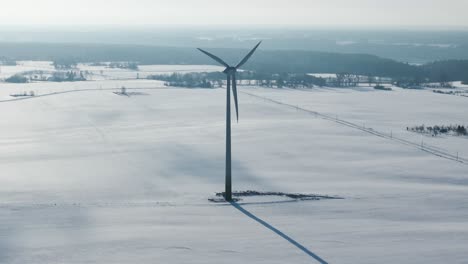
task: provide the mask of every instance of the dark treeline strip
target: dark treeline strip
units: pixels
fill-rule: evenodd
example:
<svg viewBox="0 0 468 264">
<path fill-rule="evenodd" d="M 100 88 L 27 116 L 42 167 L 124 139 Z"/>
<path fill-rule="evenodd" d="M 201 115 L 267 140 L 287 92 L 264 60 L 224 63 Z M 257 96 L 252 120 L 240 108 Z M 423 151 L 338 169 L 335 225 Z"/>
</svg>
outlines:
<svg viewBox="0 0 468 264">
<path fill-rule="evenodd" d="M 347 54 L 291 50 L 259 50 L 254 59 L 247 63 L 243 68 L 261 73 L 340 73 L 344 72 L 361 75 L 389 77 L 396 79 L 432 81 L 436 82 L 461 80 L 468 81 L 468 60 L 451 60 L 434 62 L 420 66 L 416 66 L 371 55 L 361 54 Z M 142 65 L 149 64 L 212 64 L 212 61 L 194 48 L 159 47 L 149 46 L 124 45 L 84 44 L 56 44 L 34 43 L 0 43 L 0 57 L 4 57 L 10 60 L 71 60 L 79 62 L 126 61 L 134 61 Z M 209 49 L 214 53 L 219 54 L 229 63 L 235 64 L 248 51 L 243 49 L 221 49 Z"/>
<path fill-rule="evenodd" d="M 240 71 L 237 75 L 238 84 L 254 85 L 261 86 L 283 88 L 281 87 L 300 88 L 310 88 L 316 86 L 326 86 L 327 84 L 325 79 L 312 76 L 305 74 L 275 74 L 261 73 L 250 71 Z M 224 83 L 226 76 L 224 73 L 218 72 L 212 72 L 208 73 L 187 73 L 183 74 L 175 73 L 169 75 L 163 74 L 151 75 L 147 77 L 149 79 L 160 80 L 164 81 L 166 86 L 175 86 L 195 88 L 195 87 L 206 88 L 221 87 Z"/>
<path fill-rule="evenodd" d="M 422 126 L 408 127 L 407 128 L 408 132 L 409 131 L 426 134 L 431 134 L 432 136 L 436 136 L 440 134 L 449 134 L 451 133 L 453 135 L 464 136 L 468 135 L 467 128 L 463 125 L 446 125 L 448 126 L 440 125 L 430 126 L 420 125 Z"/>
</svg>

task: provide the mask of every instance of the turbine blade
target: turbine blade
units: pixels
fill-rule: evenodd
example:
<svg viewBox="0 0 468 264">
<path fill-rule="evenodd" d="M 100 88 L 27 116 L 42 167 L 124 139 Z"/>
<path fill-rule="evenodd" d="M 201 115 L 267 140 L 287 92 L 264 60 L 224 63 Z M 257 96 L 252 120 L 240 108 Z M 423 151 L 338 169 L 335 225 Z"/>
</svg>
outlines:
<svg viewBox="0 0 468 264">
<path fill-rule="evenodd" d="M 229 67 L 229 65 L 221 59 L 218 57 L 202 49 L 198 48 L 197 49 L 213 59 L 219 63 L 226 67 Z"/>
<path fill-rule="evenodd" d="M 241 60 L 243 61 L 240 61 L 236 67 L 237 68 L 238 68 L 245 64 L 253 54 L 261 43 L 263 42 L 261 40 L 246 56 Z"/>
<path fill-rule="evenodd" d="M 238 108 L 238 103 L 237 92 L 236 77 L 235 72 L 232 77 L 232 81 L 233 95 L 235 103 L 236 115 L 237 121 L 237 123 L 239 119 Z"/>
</svg>

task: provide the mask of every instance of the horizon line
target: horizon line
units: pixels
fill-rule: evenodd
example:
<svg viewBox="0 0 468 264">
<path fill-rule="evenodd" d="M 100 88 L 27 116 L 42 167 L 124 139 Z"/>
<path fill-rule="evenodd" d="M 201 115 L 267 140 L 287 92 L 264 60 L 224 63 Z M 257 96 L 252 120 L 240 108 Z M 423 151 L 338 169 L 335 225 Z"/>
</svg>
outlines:
<svg viewBox="0 0 468 264">
<path fill-rule="evenodd" d="M 375 25 L 360 24 L 348 25 L 332 24 L 334 25 L 316 24 L 219 24 L 215 25 L 211 24 L 38 24 L 0 24 L 0 31 L 11 31 L 16 29 L 29 30 L 45 29 L 56 30 L 67 29 L 67 31 L 73 32 L 88 29 L 98 30 L 127 29 L 189 29 L 220 29 L 229 30 L 234 28 L 238 28 L 254 30 L 259 29 L 290 29 L 313 30 L 322 30 L 326 29 L 337 30 L 392 30 L 411 31 L 415 30 L 426 31 L 468 31 L 468 25 L 465 26 L 457 25 Z M 70 27 L 76 27 L 71 30 Z"/>
</svg>

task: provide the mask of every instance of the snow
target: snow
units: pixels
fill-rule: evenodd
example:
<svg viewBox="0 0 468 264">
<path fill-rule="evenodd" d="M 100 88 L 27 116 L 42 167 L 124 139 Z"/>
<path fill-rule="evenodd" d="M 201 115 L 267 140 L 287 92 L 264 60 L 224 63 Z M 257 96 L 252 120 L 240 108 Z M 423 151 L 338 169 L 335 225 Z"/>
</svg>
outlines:
<svg viewBox="0 0 468 264">
<path fill-rule="evenodd" d="M 464 84 L 460 81 L 456 81 L 458 82 L 453 82 L 452 85 L 456 88 L 466 90 L 468 89 L 468 85 Z"/>
<path fill-rule="evenodd" d="M 233 182 L 235 190 L 276 191 L 340 196 L 345 199 L 291 202 L 254 198 L 242 201 L 237 206 L 208 202 L 215 192 L 223 191 L 224 177 L 225 89 L 189 89 L 164 87 L 161 82 L 144 80 L 105 80 L 89 82 L 56 83 L 0 84 L 0 110 L 3 114 L 0 125 L 0 263 L 320 263 L 300 246 L 329 263 L 463 263 L 467 260 L 468 218 L 468 165 L 439 157 L 409 146 L 250 95 L 245 92 L 323 113 L 381 131 L 390 131 L 410 141 L 421 136 L 406 132 L 406 126 L 424 124 L 468 123 L 466 98 L 440 95 L 431 92 L 394 89 L 390 92 L 367 89 L 321 89 L 303 90 L 239 87 L 240 121 L 232 125 L 233 155 Z M 457 137 L 423 138 L 428 143 L 449 151 L 459 150 L 467 158 L 468 139 Z M 34 90 L 37 94 L 76 91 L 14 101 L 7 95 L 24 90 Z M 113 94 L 122 86 L 141 89 L 144 95 L 126 97 Z"/>
<path fill-rule="evenodd" d="M 136 79 L 138 74 L 138 78 L 146 78 L 150 75 L 159 74 L 186 73 L 195 72 L 211 72 L 224 70 L 224 67 L 209 65 L 139 65 L 138 70 L 123 69 L 117 68 L 110 68 L 106 66 L 92 66 L 88 63 L 81 63 L 77 65 L 76 71 L 87 71 L 92 74 L 85 77 L 89 80 L 115 80 Z M 52 61 L 18 61 L 16 66 L 8 66 L 0 65 L 0 79 L 5 79 L 14 75 L 35 70 L 38 71 L 43 71 L 46 75 L 57 71 L 54 67 Z"/>
<path fill-rule="evenodd" d="M 396 137 L 436 148 L 454 155 L 458 154 L 468 158 L 468 137 L 440 136 L 434 137 L 407 131 L 406 128 L 421 125 L 431 126 L 436 125 L 468 125 L 468 118 L 466 114 L 466 105 L 468 98 L 457 96 L 450 96 L 434 93 L 430 90 L 415 90 L 392 87 L 393 91 L 388 92 L 376 90 L 370 87 L 358 87 L 345 89 L 331 88 L 320 88 L 311 90 L 263 89 L 257 89 L 259 93 L 255 93 L 256 89 L 249 90 L 256 94 L 310 110 L 317 111 L 324 114 L 341 119 Z"/>
<path fill-rule="evenodd" d="M 336 74 L 334 73 L 310 73 L 307 75 L 313 76 L 319 78 L 336 78 Z"/>
<path fill-rule="evenodd" d="M 55 69 L 51 62 L 47 61 L 17 61 L 17 65 L 15 66 L 0 65 L 0 79 L 4 79 L 12 76 L 19 73 L 37 70 L 37 71 L 41 71 L 48 72 L 55 71 Z"/>
<path fill-rule="evenodd" d="M 110 68 L 103 66 L 91 66 L 84 64 L 79 64 L 78 68 L 83 71 L 87 71 L 92 72 L 95 76 L 90 77 L 93 80 L 126 79 L 134 79 L 138 77 L 141 78 L 146 78 L 150 75 L 168 74 L 177 73 L 204 72 L 210 72 L 221 71 L 225 69 L 222 67 L 210 65 L 140 65 L 138 70 L 123 69 L 115 68 Z"/>
</svg>

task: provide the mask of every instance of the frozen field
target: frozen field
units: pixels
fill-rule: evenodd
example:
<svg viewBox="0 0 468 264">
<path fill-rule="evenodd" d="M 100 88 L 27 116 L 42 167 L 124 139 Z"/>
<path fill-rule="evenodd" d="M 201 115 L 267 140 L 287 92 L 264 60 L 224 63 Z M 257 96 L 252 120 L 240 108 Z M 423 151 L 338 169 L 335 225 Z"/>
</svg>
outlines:
<svg viewBox="0 0 468 264">
<path fill-rule="evenodd" d="M 323 88 L 296 90 L 298 89 L 249 89 L 248 92 L 253 94 L 308 110 L 315 111 L 337 119 L 344 120 L 365 128 L 374 130 L 384 134 L 433 148 L 456 156 L 458 152 L 460 157 L 468 158 L 468 137 L 463 137 L 447 135 L 440 135 L 435 137 L 407 131 L 407 127 L 411 127 L 423 125 L 427 126 L 442 125 L 468 125 L 467 109 L 468 97 L 438 94 L 429 89 L 425 90 L 411 90 L 392 87 L 393 91 L 378 91 L 368 87 L 343 89 Z"/>
<path fill-rule="evenodd" d="M 468 98 L 440 95 L 425 91 L 396 90 L 392 92 L 366 90 L 316 89 L 309 91 L 281 89 L 240 88 L 240 123 L 233 123 L 233 182 L 235 190 L 275 191 L 339 196 L 345 199 L 294 202 L 281 198 L 247 198 L 236 205 L 211 203 L 207 200 L 224 187 L 225 89 L 199 89 L 165 88 L 161 82 L 132 80 L 66 83 L 0 84 L 0 158 L 0 263 L 318 263 L 322 259 L 322 263 L 466 263 L 468 256 L 468 165 L 436 156 L 412 147 L 294 109 L 245 94 L 250 93 L 340 118 L 385 132 L 392 131 L 403 138 L 418 142 L 421 136 L 406 132 L 406 126 L 459 123 L 467 125 Z M 468 139 L 459 137 L 423 138 L 427 143 L 468 157 Z M 13 101 L 8 95 L 18 91 L 33 90 L 40 94 L 75 90 L 79 91 Z M 114 94 L 112 89 L 122 86 L 139 88 L 140 95 L 127 97 Z"/>
<path fill-rule="evenodd" d="M 91 66 L 88 62 L 88 64 L 79 63 L 73 70 L 87 72 L 86 77 L 87 81 L 117 80 L 121 80 L 141 78 L 146 78 L 150 75 L 161 74 L 183 73 L 198 72 L 205 72 L 222 71 L 224 68 L 218 66 L 208 65 L 140 65 L 137 70 L 114 68 L 103 66 Z M 16 66 L 12 66 L 0 65 L 0 79 L 5 79 L 14 75 L 35 71 L 35 75 L 41 75 L 37 72 L 43 72 L 44 76 L 49 77 L 52 73 L 57 71 L 53 65 L 53 61 L 18 61 Z M 62 71 L 68 71 L 71 69 L 63 69 Z"/>
</svg>

